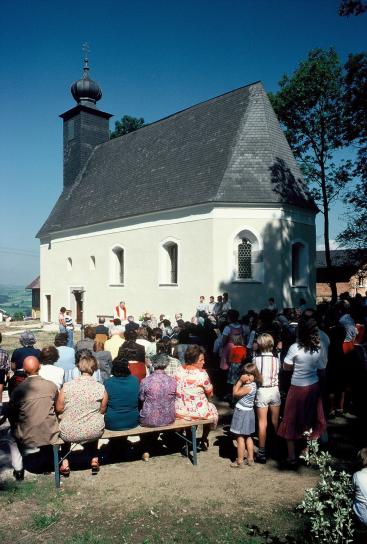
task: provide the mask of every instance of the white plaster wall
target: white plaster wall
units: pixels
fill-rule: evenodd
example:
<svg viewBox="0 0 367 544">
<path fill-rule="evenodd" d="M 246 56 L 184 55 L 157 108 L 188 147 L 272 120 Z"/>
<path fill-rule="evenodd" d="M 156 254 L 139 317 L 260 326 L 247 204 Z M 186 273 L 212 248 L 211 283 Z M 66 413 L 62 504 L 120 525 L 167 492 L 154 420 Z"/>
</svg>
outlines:
<svg viewBox="0 0 367 544">
<path fill-rule="evenodd" d="M 177 224 L 171 223 L 141 228 L 140 224 L 134 228 L 122 229 L 118 232 L 100 233 L 53 240 L 49 250 L 47 244 L 41 245 L 41 303 L 42 320 L 46 320 L 46 295 L 51 295 L 52 307 L 52 321 L 57 321 L 59 308 L 63 305 L 75 309 L 71 292 L 73 288 L 84 288 L 84 322 L 95 322 L 97 314 L 113 314 L 113 309 L 120 300 L 125 300 L 128 312 L 137 317 L 146 311 L 152 312 L 156 315 L 163 313 L 173 317 L 176 312 L 183 312 L 185 318 L 190 319 L 193 314 L 199 295 L 209 293 L 212 282 L 212 218 L 183 221 Z M 168 238 L 174 239 L 179 246 L 178 265 L 178 286 L 160 286 L 160 260 L 161 242 Z M 125 251 L 125 280 L 123 286 L 110 286 L 110 252 L 115 244 L 121 245 Z M 95 258 L 96 265 L 95 270 L 90 270 L 89 262 L 92 254 Z M 73 258 L 72 270 L 67 270 L 67 258 Z"/>
<path fill-rule="evenodd" d="M 260 208 L 256 209 L 236 208 L 217 209 L 213 223 L 214 255 L 213 254 L 214 288 L 215 293 L 229 292 L 233 307 L 244 313 L 251 309 L 259 310 L 267 305 L 268 297 L 274 297 L 278 308 L 297 306 L 300 297 L 304 297 L 309 305 L 313 305 L 315 300 L 315 229 L 314 214 L 297 210 L 286 209 L 278 208 Z M 235 275 L 235 263 L 233 253 L 233 239 L 241 230 L 249 230 L 254 233 L 259 241 L 260 248 L 263 252 L 263 275 L 259 274 L 260 281 L 243 280 L 237 281 Z M 309 257 L 308 286 L 293 288 L 291 280 L 291 247 L 292 241 L 303 241 L 307 246 Z"/>
<path fill-rule="evenodd" d="M 120 300 L 125 300 L 129 313 L 137 317 L 146 311 L 174 316 L 175 312 L 183 312 L 185 319 L 189 319 L 194 313 L 198 298 L 202 294 L 207 297 L 228 291 L 235 307 L 244 312 L 251 308 L 260 309 L 271 295 L 275 298 L 278 307 L 295 306 L 302 295 L 311 305 L 315 298 L 315 235 L 314 214 L 294 209 L 270 208 L 221 207 L 213 208 L 208 206 L 179 212 L 175 211 L 166 212 L 139 219 L 122 220 L 106 227 L 100 226 L 86 228 L 68 233 L 61 233 L 51 241 L 51 250 L 46 242 L 41 244 L 41 319 L 46 321 L 46 295 L 51 295 L 51 321 L 57 321 L 59 308 L 64 305 L 75 310 L 72 288 L 84 288 L 84 322 L 95 322 L 97 314 L 113 314 L 113 309 Z M 233 273 L 233 238 L 244 228 L 250 229 L 258 237 L 264 257 L 263 282 L 236 282 Z M 169 238 L 175 240 L 179 246 L 178 286 L 160 286 L 160 244 Z M 309 282 L 307 288 L 295 288 L 291 286 L 291 242 L 301 240 L 307 244 L 309 253 Z M 110 254 L 114 245 L 121 245 L 125 251 L 125 286 L 110 286 Z M 90 270 L 90 258 L 95 256 L 96 270 Z M 72 258 L 72 270 L 67 270 L 67 258 Z"/>
</svg>

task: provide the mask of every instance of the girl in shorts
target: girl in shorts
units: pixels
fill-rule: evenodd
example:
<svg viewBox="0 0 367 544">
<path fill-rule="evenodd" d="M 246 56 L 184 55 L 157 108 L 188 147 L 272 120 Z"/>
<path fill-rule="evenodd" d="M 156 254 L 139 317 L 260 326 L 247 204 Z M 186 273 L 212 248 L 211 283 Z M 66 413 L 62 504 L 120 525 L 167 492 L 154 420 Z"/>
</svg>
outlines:
<svg viewBox="0 0 367 544">
<path fill-rule="evenodd" d="M 254 454 L 253 441 L 251 436 L 255 431 L 255 423 L 254 404 L 257 388 L 257 384 L 261 384 L 261 376 L 255 364 L 248 363 L 244 366 L 242 375 L 233 388 L 233 396 L 239 399 L 236 404 L 231 424 L 230 431 L 236 436 L 237 444 L 237 455 L 236 462 L 230 465 L 233 468 L 244 468 L 245 465 L 254 466 Z M 246 449 L 247 451 L 247 459 L 245 460 Z"/>
<path fill-rule="evenodd" d="M 258 349 L 260 353 L 258 356 L 254 357 L 253 361 L 262 377 L 262 385 L 258 388 L 255 402 L 258 420 L 259 449 L 256 458 L 256 462 L 266 464 L 266 449 L 265 451 L 267 429 L 268 411 L 270 409 L 271 420 L 276 434 L 279 422 L 279 414 L 281 402 L 278 384 L 278 378 L 280 366 L 280 362 L 278 358 L 273 355 L 274 342 L 273 338 L 270 334 L 262 333 L 257 338 Z"/>
</svg>

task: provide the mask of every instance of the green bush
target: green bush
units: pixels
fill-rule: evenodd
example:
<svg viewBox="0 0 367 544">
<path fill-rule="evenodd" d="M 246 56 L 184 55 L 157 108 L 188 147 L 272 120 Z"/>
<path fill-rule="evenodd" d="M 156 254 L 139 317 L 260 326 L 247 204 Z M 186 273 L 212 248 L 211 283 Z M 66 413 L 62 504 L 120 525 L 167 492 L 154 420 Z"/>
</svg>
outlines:
<svg viewBox="0 0 367 544">
<path fill-rule="evenodd" d="M 319 543 L 346 544 L 353 542 L 354 527 L 352 510 L 353 496 L 352 478 L 350 474 L 332 468 L 331 463 L 332 458 L 328 452 L 321 452 L 317 441 L 310 439 L 308 434 L 307 439 L 308 449 L 304 457 L 307 465 L 316 465 L 320 471 L 320 480 L 314 488 L 306 490 L 304 499 L 298 507 L 306 516 L 306 523 L 309 528 L 311 541 Z"/>
<path fill-rule="evenodd" d="M 12 319 L 15 321 L 23 321 L 23 313 L 19 311 L 18 311 L 14 313 Z"/>
</svg>

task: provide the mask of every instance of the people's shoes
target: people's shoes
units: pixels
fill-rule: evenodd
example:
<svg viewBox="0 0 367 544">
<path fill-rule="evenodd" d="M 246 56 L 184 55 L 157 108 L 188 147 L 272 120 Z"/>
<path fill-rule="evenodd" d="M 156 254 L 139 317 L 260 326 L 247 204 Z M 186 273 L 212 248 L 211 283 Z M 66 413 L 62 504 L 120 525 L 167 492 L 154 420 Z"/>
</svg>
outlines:
<svg viewBox="0 0 367 544">
<path fill-rule="evenodd" d="M 59 470 L 61 475 L 66 478 L 70 476 L 70 467 L 67 463 L 67 465 L 61 465 Z"/>
<path fill-rule="evenodd" d="M 256 458 L 256 462 L 260 464 L 266 464 L 267 460 L 266 455 L 262 453 L 257 453 Z"/>
<path fill-rule="evenodd" d="M 147 462 L 149 461 L 150 456 L 148 452 L 144 452 L 146 453 L 143 453 L 142 457 L 142 461 Z"/>
<path fill-rule="evenodd" d="M 235 463 L 231 463 L 230 466 L 232 468 L 243 469 L 245 468 L 245 464 L 244 462 L 240 463 L 236 462 Z"/>
<path fill-rule="evenodd" d="M 24 479 L 24 469 L 20 469 L 22 470 L 13 470 L 13 475 L 17 481 L 23 481 Z"/>
<path fill-rule="evenodd" d="M 339 409 L 336 409 L 335 412 L 335 416 L 338 417 L 342 417 L 344 414 L 343 410 Z"/>
<path fill-rule="evenodd" d="M 92 461 L 91 463 L 91 467 L 92 475 L 97 475 L 100 470 L 100 466 L 98 461 Z"/>
<path fill-rule="evenodd" d="M 245 459 L 244 461 L 244 465 L 246 465 L 252 467 L 256 464 L 255 463 L 253 459 Z"/>
<path fill-rule="evenodd" d="M 297 459 L 286 459 L 285 466 L 288 470 L 297 470 L 299 465 L 299 463 Z"/>
<path fill-rule="evenodd" d="M 208 451 L 209 445 L 209 440 L 207 439 L 200 439 L 198 446 L 201 452 L 202 451 Z"/>
</svg>

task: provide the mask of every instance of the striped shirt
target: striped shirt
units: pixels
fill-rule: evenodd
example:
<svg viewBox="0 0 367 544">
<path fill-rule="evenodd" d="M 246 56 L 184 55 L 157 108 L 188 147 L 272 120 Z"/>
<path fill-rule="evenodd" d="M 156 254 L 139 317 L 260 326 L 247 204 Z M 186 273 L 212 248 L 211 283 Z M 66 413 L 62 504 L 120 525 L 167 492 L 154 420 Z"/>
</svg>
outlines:
<svg viewBox="0 0 367 544">
<path fill-rule="evenodd" d="M 262 387 L 273 387 L 278 386 L 278 378 L 280 366 L 279 358 L 273 356 L 272 352 L 267 352 L 257 356 L 253 359 L 253 363 L 255 363 L 263 379 Z"/>
<path fill-rule="evenodd" d="M 251 382 L 251 383 L 246 384 L 246 387 L 250 387 L 251 388 L 250 392 L 246 394 L 236 403 L 235 408 L 244 411 L 252 410 L 254 406 L 254 402 L 256 395 L 257 387 L 255 382 Z"/>
</svg>

